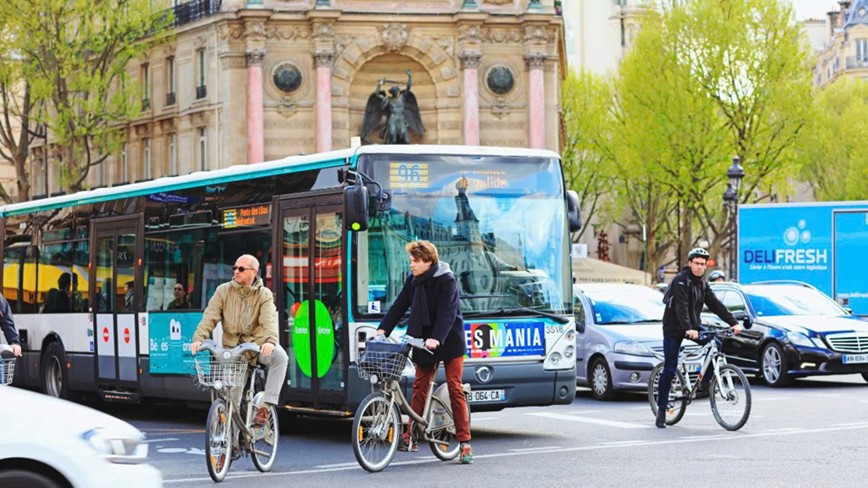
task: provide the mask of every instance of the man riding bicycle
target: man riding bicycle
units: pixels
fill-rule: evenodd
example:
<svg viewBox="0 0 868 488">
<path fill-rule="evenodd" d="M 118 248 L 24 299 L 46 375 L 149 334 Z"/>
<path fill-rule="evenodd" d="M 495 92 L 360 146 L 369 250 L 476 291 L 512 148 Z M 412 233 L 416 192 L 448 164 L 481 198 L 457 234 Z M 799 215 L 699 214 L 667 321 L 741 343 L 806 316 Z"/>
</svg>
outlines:
<svg viewBox="0 0 868 488">
<path fill-rule="evenodd" d="M 267 366 L 268 370 L 264 393 L 264 404 L 256 412 L 255 420 L 256 425 L 265 425 L 268 421 L 270 407 L 277 404 L 280 391 L 287 373 L 288 356 L 279 344 L 277 318 L 277 313 L 272 293 L 258 276 L 259 262 L 253 255 L 241 255 L 232 268 L 234 273 L 233 280 L 218 286 L 206 309 L 195 333 L 189 349 L 194 356 L 205 339 L 209 337 L 218 322 L 222 322 L 223 332 L 222 340 L 224 348 L 232 348 L 244 342 L 254 342 L 260 346 L 260 352 L 256 357 L 257 361 Z M 236 387 L 232 396 L 240 397 L 242 387 Z"/>
<path fill-rule="evenodd" d="M 700 316 L 704 304 L 730 326 L 735 334 L 741 333 L 741 327 L 735 318 L 717 298 L 703 278 L 710 255 L 704 248 L 694 248 L 688 254 L 688 264 L 673 279 L 666 291 L 663 300 L 666 305 L 663 318 L 663 334 L 664 368 L 659 378 L 658 409 L 655 423 L 658 428 L 665 428 L 666 411 L 672 379 L 675 377 L 679 353 L 682 341 L 686 338 L 693 340 L 699 339 Z M 706 387 L 711 378 L 710 374 L 701 380 Z"/>
</svg>

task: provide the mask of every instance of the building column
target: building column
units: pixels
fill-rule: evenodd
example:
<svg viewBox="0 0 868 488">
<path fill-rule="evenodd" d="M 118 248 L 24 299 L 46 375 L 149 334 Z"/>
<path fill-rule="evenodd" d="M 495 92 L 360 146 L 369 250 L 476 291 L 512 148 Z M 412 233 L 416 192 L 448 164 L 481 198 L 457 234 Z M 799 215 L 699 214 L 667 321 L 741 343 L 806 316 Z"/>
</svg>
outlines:
<svg viewBox="0 0 868 488">
<path fill-rule="evenodd" d="M 247 72 L 247 156 L 248 164 L 264 161 L 264 114 L 263 71 L 262 66 L 266 50 L 257 48 L 246 50 Z"/>
<path fill-rule="evenodd" d="M 332 114 L 331 93 L 332 89 L 331 80 L 332 68 L 334 60 L 334 52 L 330 50 L 315 51 L 314 58 L 316 69 L 316 152 L 323 152 L 332 150 Z"/>
<path fill-rule="evenodd" d="M 477 51 L 466 51 L 459 56 L 462 63 L 462 67 L 464 71 L 464 103 L 463 126 L 463 134 L 464 144 L 469 145 L 480 145 L 479 106 L 478 66 L 481 58 L 481 53 Z"/>
<path fill-rule="evenodd" d="M 529 72 L 529 86 L 528 117 L 529 131 L 528 144 L 530 148 L 540 149 L 545 147 L 545 130 L 544 107 L 545 102 L 544 81 L 544 70 L 545 54 L 541 53 L 532 53 L 524 56 Z"/>
</svg>

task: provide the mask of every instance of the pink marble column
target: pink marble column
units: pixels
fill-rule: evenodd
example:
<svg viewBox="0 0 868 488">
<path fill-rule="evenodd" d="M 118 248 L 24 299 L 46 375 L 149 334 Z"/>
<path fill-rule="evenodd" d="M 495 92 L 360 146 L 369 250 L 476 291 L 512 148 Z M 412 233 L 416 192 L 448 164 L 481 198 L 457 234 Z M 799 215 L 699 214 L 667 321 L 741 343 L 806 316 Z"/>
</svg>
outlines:
<svg viewBox="0 0 868 488">
<path fill-rule="evenodd" d="M 263 78 L 262 66 L 266 50 L 260 49 L 251 49 L 246 52 L 247 68 L 247 125 L 248 129 L 247 146 L 248 164 L 264 161 L 264 111 Z"/>
<path fill-rule="evenodd" d="M 545 130 L 544 107 L 545 102 L 544 81 L 544 69 L 545 55 L 541 53 L 525 54 L 525 60 L 529 70 L 529 89 L 528 112 L 529 136 L 528 140 L 530 148 L 544 148 L 545 142 Z"/>
<path fill-rule="evenodd" d="M 332 150 L 332 116 L 331 93 L 331 76 L 334 57 L 334 52 L 330 51 L 318 51 L 314 55 L 316 70 L 316 106 L 315 110 L 316 118 L 316 152 L 323 152 Z"/>
<path fill-rule="evenodd" d="M 465 51 L 460 57 L 464 73 L 464 103 L 463 126 L 463 134 L 464 144 L 469 145 L 480 145 L 479 106 L 478 65 L 481 57 L 481 53 L 474 51 Z"/>
</svg>

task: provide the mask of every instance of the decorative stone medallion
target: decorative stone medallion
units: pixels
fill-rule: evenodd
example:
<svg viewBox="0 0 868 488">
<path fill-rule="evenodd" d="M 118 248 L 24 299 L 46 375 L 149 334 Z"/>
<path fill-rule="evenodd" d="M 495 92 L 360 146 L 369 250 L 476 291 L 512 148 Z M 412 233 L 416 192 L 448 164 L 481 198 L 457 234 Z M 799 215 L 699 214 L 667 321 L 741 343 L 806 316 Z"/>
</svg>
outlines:
<svg viewBox="0 0 868 488">
<path fill-rule="evenodd" d="M 497 65 L 490 69 L 486 77 L 486 83 L 489 90 L 498 95 L 504 95 L 510 92 L 515 87 L 515 79 L 511 69 L 502 65 Z"/>
<path fill-rule="evenodd" d="M 294 63 L 284 62 L 274 68 L 272 78 L 274 85 L 281 91 L 288 94 L 294 92 L 301 86 L 303 79 L 301 71 Z"/>
</svg>

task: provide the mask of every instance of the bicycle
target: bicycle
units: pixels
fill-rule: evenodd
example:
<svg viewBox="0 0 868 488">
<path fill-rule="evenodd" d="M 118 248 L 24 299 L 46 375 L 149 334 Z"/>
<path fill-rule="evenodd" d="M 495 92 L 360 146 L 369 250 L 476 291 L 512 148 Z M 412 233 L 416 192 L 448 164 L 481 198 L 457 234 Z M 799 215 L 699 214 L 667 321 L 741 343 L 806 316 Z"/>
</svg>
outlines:
<svg viewBox="0 0 868 488">
<path fill-rule="evenodd" d="M 198 383 L 211 389 L 211 403 L 206 422 L 205 457 L 209 474 L 216 483 L 224 479 L 232 462 L 244 455 L 250 455 L 254 466 L 261 472 L 271 471 L 276 458 L 279 433 L 278 417 L 275 407 L 271 405 L 267 424 L 259 426 L 254 421 L 256 410 L 261 406 L 264 393 L 259 385 L 264 374 L 263 368 L 258 365 L 251 369 L 246 353 L 258 353 L 261 349 L 254 343 L 243 343 L 231 349 L 224 349 L 209 339 L 203 342 L 200 349 L 209 351 L 209 361 L 204 361 L 194 356 Z M 243 388 L 239 396 L 236 388 Z"/>
<path fill-rule="evenodd" d="M 404 336 L 403 342 L 369 341 L 364 353 L 358 360 L 360 378 L 370 381 L 373 390 L 360 404 L 354 417 L 352 437 L 353 450 L 358 463 L 368 472 L 378 472 L 389 465 L 396 452 L 402 431 L 401 413 L 408 415 L 418 438 L 424 442 L 428 442 L 433 454 L 442 461 L 454 460 L 460 453 L 460 444 L 455 438 L 455 425 L 447 385 L 443 384 L 435 389 L 435 380 L 431 381 L 422 416 L 413 411 L 401 388 L 399 381 L 412 348 L 432 353 L 424 347 L 425 340 Z M 462 384 L 465 396 L 470 394 L 470 384 Z M 467 413 L 469 421 L 470 413 L 468 405 Z"/>
<path fill-rule="evenodd" d="M 751 397 L 750 384 L 741 369 L 734 365 L 728 364 L 724 355 L 720 352 L 723 338 L 733 336 L 732 331 L 727 328 L 701 332 L 696 342 L 702 345 L 699 350 L 691 353 L 683 351 L 679 354 L 678 367 L 670 390 L 666 420 L 666 425 L 674 425 L 682 419 L 688 406 L 696 397 L 701 379 L 713 369 L 715 375 L 710 384 L 710 403 L 712 412 L 717 422 L 726 430 L 735 431 L 743 427 L 749 418 L 751 407 Z M 648 387 L 648 398 L 653 414 L 657 415 L 658 408 L 657 401 L 658 395 L 659 377 L 663 369 L 663 363 L 659 363 L 651 372 Z M 690 375 L 698 373 L 696 381 L 692 382 Z"/>
<path fill-rule="evenodd" d="M 12 383 L 14 376 L 16 361 L 17 358 L 13 356 L 12 358 L 0 357 L 0 386 L 5 386 Z M 0 344 L 0 355 L 11 354 L 13 349 L 7 344 Z"/>
</svg>

